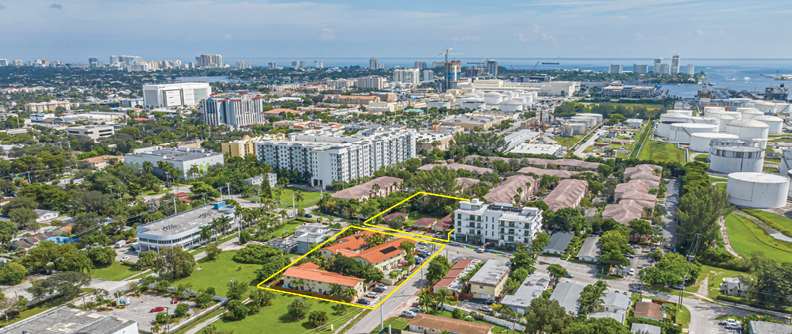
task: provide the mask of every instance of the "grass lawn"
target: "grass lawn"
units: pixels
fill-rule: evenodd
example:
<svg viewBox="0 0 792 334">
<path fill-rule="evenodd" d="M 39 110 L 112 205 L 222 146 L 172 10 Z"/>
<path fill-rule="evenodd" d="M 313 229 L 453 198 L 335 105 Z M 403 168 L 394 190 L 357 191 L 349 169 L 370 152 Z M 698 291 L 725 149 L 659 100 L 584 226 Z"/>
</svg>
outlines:
<svg viewBox="0 0 792 334">
<path fill-rule="evenodd" d="M 9 325 L 14 323 L 25 319 L 45 311 L 54 307 L 60 306 L 64 303 L 60 301 L 56 302 L 49 302 L 37 304 L 22 312 L 20 314 L 17 318 L 13 319 L 9 319 L 8 323 Z M 6 322 L 2 322 L 3 324 Z"/>
<path fill-rule="evenodd" d="M 699 154 L 694 157 L 695 162 L 696 161 L 703 162 L 708 158 L 708 154 Z"/>
<path fill-rule="evenodd" d="M 773 259 L 780 263 L 788 262 L 792 261 L 792 243 L 785 242 L 771 237 L 765 230 L 754 223 L 747 218 L 739 216 L 735 214 L 729 214 L 725 219 L 730 242 L 735 251 L 739 254 L 745 257 L 749 257 L 750 253 L 755 250 L 764 252 L 768 257 Z"/>
<path fill-rule="evenodd" d="M 93 278 L 102 279 L 110 281 L 120 281 L 131 276 L 135 275 L 141 271 L 138 267 L 125 265 L 120 262 L 113 261 L 109 266 L 102 268 L 96 268 L 90 276 Z"/>
<path fill-rule="evenodd" d="M 715 176 L 711 176 L 709 177 L 710 183 L 722 182 L 726 182 L 727 180 L 727 178 Z"/>
<path fill-rule="evenodd" d="M 583 134 L 579 134 L 572 137 L 563 137 L 557 136 L 553 138 L 559 145 L 566 146 L 572 146 L 578 142 L 583 138 Z"/>
<path fill-rule="evenodd" d="M 287 306 L 297 299 L 302 297 L 278 293 L 275 293 L 275 298 L 272 305 L 264 307 L 257 314 L 249 316 L 241 321 L 235 321 L 223 319 L 214 323 L 218 331 L 232 331 L 236 333 L 289 333 L 298 334 L 312 329 L 307 316 L 300 320 L 295 320 L 287 314 Z M 311 306 L 308 312 L 316 310 L 323 310 L 329 315 L 328 324 L 341 317 L 345 317 L 349 318 L 353 314 L 361 311 L 362 309 L 354 307 L 348 306 L 346 315 L 342 315 L 336 312 L 331 306 L 340 305 L 333 302 L 321 301 L 305 298 L 311 302 Z M 335 324 L 336 329 L 343 324 Z"/>
<path fill-rule="evenodd" d="M 609 276 L 598 274 L 596 276 L 597 279 L 612 280 L 620 280 L 620 278 Z"/>
<path fill-rule="evenodd" d="M 234 275 L 234 281 L 245 282 L 250 284 L 248 291 L 254 291 L 255 287 L 259 282 L 256 278 L 255 270 L 261 269 L 262 265 L 256 264 L 245 264 L 237 263 L 232 260 L 235 251 L 226 251 L 221 253 L 220 257 L 214 261 L 203 262 L 203 259 L 196 262 L 196 267 L 202 267 L 202 270 L 194 270 L 189 277 L 172 281 L 170 285 L 175 286 L 188 283 L 192 285 L 192 289 L 196 291 L 210 287 L 214 287 L 216 291 L 216 295 L 225 297 L 228 289 L 227 285 Z"/>
<path fill-rule="evenodd" d="M 303 224 L 303 222 L 294 220 L 290 221 L 288 221 L 283 225 L 282 225 L 276 230 L 271 233 L 272 236 L 280 237 L 282 236 L 284 232 L 292 233 L 297 227 Z"/>
<path fill-rule="evenodd" d="M 474 250 L 478 248 L 471 246 L 465 246 L 465 248 L 472 249 Z"/>
<path fill-rule="evenodd" d="M 676 323 L 680 324 L 684 328 L 688 328 L 690 323 L 691 317 L 691 313 L 685 305 L 682 305 L 679 313 L 677 316 Z M 641 297 L 639 294 L 632 294 L 631 299 L 634 305 L 638 301 L 640 301 Z M 643 295 L 643 298 L 667 302 L 669 301 L 660 298 L 656 298 L 651 296 Z M 672 315 L 668 313 L 669 317 Z"/>
<path fill-rule="evenodd" d="M 792 231 L 792 220 L 789 219 L 783 216 L 778 215 L 773 213 L 760 210 L 749 210 L 747 209 L 742 211 L 744 211 L 753 216 L 757 217 L 761 217 L 767 220 L 769 220 L 778 225 L 782 228 Z M 777 226 L 770 226 L 780 230 Z"/>
<path fill-rule="evenodd" d="M 646 142 L 638 156 L 638 160 L 652 160 L 657 161 L 678 162 L 685 165 L 685 152 L 679 149 L 677 149 L 673 143 L 651 142 Z"/>
<path fill-rule="evenodd" d="M 699 276 L 699 283 L 704 277 L 708 277 L 708 298 L 716 299 L 718 295 L 721 295 L 720 286 L 724 278 L 735 277 L 742 275 L 747 275 L 747 273 L 737 271 L 702 265 L 701 269 L 701 273 Z"/>
<path fill-rule="evenodd" d="M 177 330 L 176 334 L 181 334 L 186 333 L 190 329 L 209 319 L 218 315 L 226 311 L 224 308 L 220 307 L 219 306 L 216 310 L 211 312 L 192 324 L 182 327 L 178 332 Z M 187 321 L 189 321 L 194 319 L 190 319 Z"/>
<path fill-rule="evenodd" d="M 723 182 L 722 182 L 714 184 L 722 191 L 726 191 L 727 189 L 727 183 Z"/>
<path fill-rule="evenodd" d="M 641 148 L 642 143 L 644 143 L 648 137 L 651 130 L 653 128 L 651 124 L 648 124 L 644 126 L 642 131 L 640 135 L 638 135 L 636 143 L 634 145 L 636 149 L 632 150 L 629 156 L 631 158 L 637 158 L 638 153 L 638 149 Z"/>
<path fill-rule="evenodd" d="M 303 191 L 304 201 L 300 203 L 294 202 L 295 208 L 300 209 L 304 209 L 311 206 L 316 205 L 320 199 L 320 192 Z M 281 208 L 292 208 L 292 196 L 295 192 L 296 189 L 292 188 L 284 188 L 283 193 L 281 197 L 281 204 L 278 206 Z"/>
<path fill-rule="evenodd" d="M 497 255 L 501 255 L 502 253 L 495 251 L 490 251 L 489 253 Z"/>
<path fill-rule="evenodd" d="M 407 329 L 407 326 L 410 320 L 405 318 L 399 317 L 393 317 L 384 321 L 384 326 L 386 329 L 390 325 L 392 329 L 397 330 L 402 330 Z M 376 328 L 371 331 L 371 334 L 375 334 L 380 331 L 380 327 L 376 325 Z"/>
</svg>

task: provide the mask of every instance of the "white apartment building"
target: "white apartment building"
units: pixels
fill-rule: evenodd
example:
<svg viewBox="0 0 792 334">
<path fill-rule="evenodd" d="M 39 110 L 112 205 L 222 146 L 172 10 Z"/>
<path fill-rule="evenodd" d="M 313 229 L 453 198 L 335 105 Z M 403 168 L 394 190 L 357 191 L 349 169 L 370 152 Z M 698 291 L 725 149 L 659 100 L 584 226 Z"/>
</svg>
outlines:
<svg viewBox="0 0 792 334">
<path fill-rule="evenodd" d="M 686 73 L 691 76 L 693 76 L 695 73 L 695 68 L 693 64 L 689 63 L 686 68 Z"/>
<path fill-rule="evenodd" d="M 576 92 L 580 90 L 580 81 L 563 81 L 541 82 L 513 82 L 496 79 L 480 79 L 472 81 L 458 83 L 457 88 L 461 90 L 471 89 L 475 92 L 491 92 L 489 91 L 500 92 L 527 91 L 538 91 L 538 95 L 549 96 L 554 96 L 571 97 Z"/>
<path fill-rule="evenodd" d="M 454 213 L 454 230 L 451 234 L 452 239 L 462 242 L 467 242 L 477 238 L 482 242 L 496 243 L 502 246 L 513 246 L 514 243 L 519 242 L 529 245 L 536 233 L 541 232 L 542 220 L 542 210 L 534 207 L 526 207 L 520 208 L 514 207 L 510 204 L 487 204 L 476 198 L 471 201 L 461 201 L 459 207 Z"/>
<path fill-rule="evenodd" d="M 165 84 L 143 85 L 144 107 L 163 107 L 167 108 L 174 107 L 189 107 L 198 105 L 200 101 L 208 97 L 212 94 L 211 88 L 209 83 L 179 83 L 175 84 Z"/>
<path fill-rule="evenodd" d="M 680 55 L 678 54 L 674 54 L 672 57 L 671 68 L 670 70 L 672 74 L 676 74 L 679 73 L 680 67 Z"/>
<path fill-rule="evenodd" d="M 68 111 L 71 110 L 71 103 L 68 101 L 57 101 L 53 100 L 48 102 L 28 103 L 25 104 L 25 111 L 37 112 L 54 111 L 56 108 L 61 107 Z"/>
<path fill-rule="evenodd" d="M 144 171 L 145 162 L 151 162 L 153 166 L 152 172 L 158 175 L 163 175 L 164 171 L 158 167 L 157 161 L 170 162 L 171 166 L 179 170 L 179 177 L 184 180 L 202 175 L 208 171 L 211 166 L 218 164 L 223 165 L 224 161 L 223 154 L 219 152 L 209 152 L 201 148 L 186 147 L 176 148 L 164 148 L 154 147 L 134 150 L 133 152 L 125 154 L 125 162 L 130 168 L 141 171 Z M 193 166 L 197 166 L 198 175 L 191 174 L 191 170 Z M 172 179 L 178 175 L 167 175 Z"/>
<path fill-rule="evenodd" d="M 82 126 L 70 127 L 66 129 L 67 135 L 85 136 L 90 138 L 94 140 L 101 138 L 109 137 L 114 134 L 114 126 L 110 125 L 88 125 Z"/>
<path fill-rule="evenodd" d="M 315 68 L 320 69 L 320 68 L 324 68 L 323 64 L 323 60 L 319 60 L 315 61 Z"/>
<path fill-rule="evenodd" d="M 258 94 L 254 95 L 243 92 L 238 94 L 212 95 L 200 101 L 201 108 L 204 117 L 204 121 L 210 126 L 222 124 L 237 128 L 259 124 L 266 122 L 265 114 L 263 114 L 263 106 L 262 97 Z"/>
<path fill-rule="evenodd" d="M 647 74 L 648 72 L 648 65 L 644 64 L 634 64 L 633 67 L 633 73 L 642 74 Z"/>
<path fill-rule="evenodd" d="M 7 59 L 0 59 L 0 66 L 9 66 L 9 63 Z"/>
<path fill-rule="evenodd" d="M 658 73 L 660 73 L 660 69 L 661 65 L 663 62 L 663 58 L 658 58 L 660 57 L 656 58 L 655 57 L 653 64 L 653 72 Z"/>
<path fill-rule="evenodd" d="M 623 65 L 619 64 L 610 64 L 609 69 L 609 73 L 612 74 L 619 74 L 623 73 Z"/>
<path fill-rule="evenodd" d="M 434 74 L 433 70 L 427 70 L 424 70 L 422 74 L 423 76 L 423 81 L 432 81 L 434 78 Z"/>
<path fill-rule="evenodd" d="M 277 66 L 275 62 L 268 62 L 268 69 L 276 69 Z"/>
<path fill-rule="evenodd" d="M 252 64 L 251 62 L 241 61 L 237 61 L 239 62 L 235 62 L 235 68 L 238 69 L 252 69 Z"/>
<path fill-rule="evenodd" d="M 357 87 L 365 89 L 372 89 L 381 90 L 384 86 L 384 82 L 385 84 L 384 78 L 377 76 L 368 76 L 362 77 L 357 79 Z"/>
<path fill-rule="evenodd" d="M 379 66 L 378 58 L 374 57 L 371 57 L 369 61 L 369 69 L 377 69 L 381 68 Z"/>
<path fill-rule="evenodd" d="M 672 68 L 670 64 L 666 63 L 662 63 L 661 65 L 660 63 L 660 72 L 658 73 L 665 74 L 671 74 L 672 72 Z"/>
<path fill-rule="evenodd" d="M 400 128 L 378 128 L 361 131 L 353 136 L 344 136 L 341 130 L 333 129 L 310 130 L 300 133 L 291 133 L 287 139 L 262 141 L 256 144 L 256 152 L 259 160 L 270 164 L 274 169 L 295 170 L 302 173 L 310 172 L 312 186 L 325 187 L 332 185 L 333 181 L 347 182 L 365 176 L 371 176 L 375 170 L 416 157 L 416 130 Z"/>
<path fill-rule="evenodd" d="M 399 68 L 394 70 L 394 82 L 397 82 L 411 84 L 415 86 L 419 85 L 420 79 L 420 70 L 413 68 Z"/>
</svg>

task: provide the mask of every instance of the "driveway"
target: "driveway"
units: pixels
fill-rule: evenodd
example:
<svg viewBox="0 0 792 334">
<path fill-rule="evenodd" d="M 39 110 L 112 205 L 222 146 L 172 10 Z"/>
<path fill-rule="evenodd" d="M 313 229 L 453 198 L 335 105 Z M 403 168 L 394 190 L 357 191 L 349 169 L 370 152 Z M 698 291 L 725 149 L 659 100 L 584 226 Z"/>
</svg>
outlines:
<svg viewBox="0 0 792 334">
<path fill-rule="evenodd" d="M 130 296 L 130 305 L 124 309 L 118 309 L 108 312 L 103 312 L 103 314 L 109 315 L 120 318 L 138 322 L 139 328 L 146 331 L 150 331 L 155 322 L 156 313 L 150 312 L 150 310 L 156 307 L 169 307 L 164 311 L 172 315 L 177 305 L 171 304 L 171 297 L 166 297 L 158 296 L 151 294 L 144 294 L 139 297 Z M 190 316 L 192 316 L 195 304 L 189 301 L 181 301 L 187 303 L 190 307 Z M 181 321 L 186 321 L 190 318 L 186 318 Z"/>
</svg>

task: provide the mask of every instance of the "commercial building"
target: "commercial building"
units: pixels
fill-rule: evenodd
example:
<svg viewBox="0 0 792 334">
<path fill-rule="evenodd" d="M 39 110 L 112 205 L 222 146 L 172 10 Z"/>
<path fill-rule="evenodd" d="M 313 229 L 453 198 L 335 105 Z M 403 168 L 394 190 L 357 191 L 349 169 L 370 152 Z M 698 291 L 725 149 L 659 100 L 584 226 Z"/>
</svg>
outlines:
<svg viewBox="0 0 792 334">
<path fill-rule="evenodd" d="M 672 57 L 671 67 L 670 72 L 671 70 L 671 74 L 675 74 L 679 73 L 680 67 L 680 55 L 678 54 L 674 54 Z"/>
<path fill-rule="evenodd" d="M 87 125 L 83 126 L 70 127 L 66 129 L 67 135 L 85 136 L 90 138 L 96 140 L 100 138 L 111 137 L 114 133 L 114 126 L 110 125 Z"/>
<path fill-rule="evenodd" d="M 403 179 L 386 176 L 382 176 L 374 179 L 368 182 L 335 192 L 331 197 L 346 200 L 355 199 L 361 201 L 366 200 L 371 197 L 387 197 L 391 192 L 400 191 Z"/>
<path fill-rule="evenodd" d="M 380 90 L 384 88 L 385 79 L 379 76 L 367 76 L 365 77 L 357 78 L 357 87 L 364 89 L 371 89 Z"/>
<path fill-rule="evenodd" d="M 368 95 L 337 95 L 332 98 L 331 102 L 338 104 L 357 105 L 368 105 L 372 103 L 380 102 L 381 100 L 380 96 Z"/>
<path fill-rule="evenodd" d="M 651 86 L 632 86 L 614 85 L 610 85 L 602 88 L 602 96 L 612 98 L 651 98 L 656 96 L 656 91 L 655 87 Z"/>
<path fill-rule="evenodd" d="M 32 112 L 38 112 L 55 111 L 58 107 L 62 107 L 67 111 L 71 110 L 71 103 L 68 101 L 48 101 L 50 102 L 26 103 L 25 106 L 25 110 Z"/>
<path fill-rule="evenodd" d="M 408 160 L 416 156 L 416 132 L 410 129 L 400 128 L 375 128 L 361 131 L 352 136 L 346 136 L 338 129 L 309 130 L 301 133 L 291 133 L 287 139 L 262 141 L 256 144 L 257 157 L 260 161 L 268 163 L 275 169 L 294 170 L 303 173 L 307 172 L 311 174 L 311 185 L 318 187 L 326 187 L 332 185 L 333 181 L 348 182 L 364 176 L 370 176 L 378 169 Z"/>
<path fill-rule="evenodd" d="M 531 82 L 514 82 L 495 79 L 478 79 L 470 81 L 454 83 L 458 89 L 470 89 L 474 91 L 497 92 L 534 91 L 543 96 L 552 96 L 571 97 L 576 92 L 580 90 L 580 82 L 574 81 Z"/>
<path fill-rule="evenodd" d="M 280 134 L 276 135 L 266 135 L 250 138 L 252 137 L 246 136 L 240 140 L 227 143 L 221 143 L 221 148 L 223 156 L 236 157 L 244 157 L 249 154 L 256 155 L 256 143 L 267 140 L 275 140 L 285 138 Z"/>
<path fill-rule="evenodd" d="M 463 114 L 451 116 L 444 119 L 440 120 L 440 124 L 445 125 L 459 126 L 467 130 L 471 130 L 478 128 L 482 130 L 486 130 L 499 125 L 502 121 L 510 119 L 504 116 L 484 115 L 473 113 L 469 113 L 467 114 Z"/>
<path fill-rule="evenodd" d="M 416 86 L 420 83 L 420 70 L 415 68 L 398 68 L 393 71 L 394 82 L 409 84 Z"/>
<path fill-rule="evenodd" d="M 358 291 L 358 296 L 365 292 L 365 279 L 346 276 L 336 273 L 319 269 L 319 266 L 311 262 L 307 262 L 299 265 L 287 268 L 283 273 L 283 286 L 287 288 L 329 295 L 333 284 L 339 285 L 345 288 L 351 287 Z M 294 284 L 296 280 L 300 284 Z"/>
<path fill-rule="evenodd" d="M 161 108 L 182 107 L 189 107 L 196 106 L 204 99 L 210 96 L 212 93 L 209 83 L 177 83 L 174 84 L 143 85 L 142 90 L 143 90 L 144 106 L 148 108 L 155 107 Z"/>
<path fill-rule="evenodd" d="M 510 246 L 517 242 L 529 245 L 532 241 L 535 234 L 541 231 L 542 219 L 542 209 L 531 207 L 516 208 L 508 204 L 487 204 L 477 199 L 469 201 L 461 201 L 460 206 L 454 213 L 455 229 L 449 237 L 455 240 L 467 242 L 476 239 L 486 242 L 496 243 L 503 246 Z"/>
<path fill-rule="evenodd" d="M 213 219 L 221 217 L 225 217 L 234 218 L 236 209 L 234 206 L 226 206 L 225 202 L 213 204 L 209 204 L 164 218 L 136 227 L 138 240 L 137 251 L 154 251 L 158 252 L 162 249 L 173 247 L 178 245 L 185 249 L 193 247 L 204 242 L 200 235 L 201 227 L 210 225 Z M 233 218 L 231 222 L 232 228 L 234 225 Z"/>
<path fill-rule="evenodd" d="M 548 287 L 550 283 L 550 277 L 539 273 L 534 273 L 527 277 L 513 295 L 508 295 L 503 298 L 500 303 L 503 305 L 508 306 L 511 310 L 520 314 L 525 314 L 526 310 L 530 307 L 531 302 L 535 299 L 541 297 L 543 293 Z"/>
<path fill-rule="evenodd" d="M 166 162 L 178 170 L 178 178 L 185 180 L 199 176 L 207 172 L 211 166 L 224 164 L 223 154 L 219 152 L 210 152 L 200 148 L 183 147 L 179 148 L 162 148 L 156 147 L 153 149 L 139 149 L 125 155 L 125 162 L 130 168 L 141 171 L 144 170 L 146 162 L 150 162 L 153 166 L 152 172 L 158 175 L 163 175 L 164 171 L 158 167 L 158 161 Z M 170 178 L 177 177 L 177 175 L 166 175 Z"/>
<path fill-rule="evenodd" d="M 418 313 L 415 317 L 410 320 L 408 324 L 410 333 L 429 333 L 438 334 L 444 331 L 456 334 L 491 334 L 494 325 L 490 324 L 479 323 L 463 320 L 431 315 L 424 313 Z"/>
<path fill-rule="evenodd" d="M 508 261 L 494 260 L 488 260 L 468 282 L 470 285 L 470 291 L 474 299 L 494 300 L 500 296 L 507 280 L 510 267 Z"/>
<path fill-rule="evenodd" d="M 582 292 L 583 292 L 584 286 L 574 282 L 562 282 L 557 285 L 550 298 L 550 300 L 558 301 L 559 305 L 564 308 L 567 313 L 577 314 L 580 307 L 580 303 L 579 299 Z"/>
<path fill-rule="evenodd" d="M 122 319 L 93 312 L 67 307 L 63 307 L 42 316 L 30 317 L 5 327 L 0 332 L 5 333 L 58 334 L 72 333 L 89 334 L 138 334 L 138 323 L 132 320 Z"/>
<path fill-rule="evenodd" d="M 445 133 L 430 131 L 423 131 L 418 133 L 416 138 L 418 147 L 417 146 L 418 150 L 424 150 L 431 151 L 436 148 L 442 151 L 448 150 L 450 143 L 453 139 L 453 135 Z"/>
<path fill-rule="evenodd" d="M 242 61 L 238 61 L 237 63 L 236 61 L 234 67 L 237 69 L 252 69 L 252 63 L 250 62 Z"/>
<path fill-rule="evenodd" d="M 258 94 L 254 95 L 243 92 L 239 94 L 212 95 L 200 101 L 201 109 L 205 122 L 210 126 L 224 124 L 234 128 L 250 126 L 266 122 L 263 107 L 262 97 Z"/>
<path fill-rule="evenodd" d="M 633 67 L 633 73 L 642 74 L 647 74 L 648 72 L 648 66 L 650 65 L 640 64 L 634 64 Z"/>
<path fill-rule="evenodd" d="M 266 179 L 270 187 L 277 187 L 277 174 L 273 173 L 264 174 L 245 179 L 245 184 L 253 186 L 261 186 Z"/>
<path fill-rule="evenodd" d="M 622 74 L 623 72 L 623 65 L 619 64 L 610 64 L 609 67 L 609 74 Z"/>
</svg>

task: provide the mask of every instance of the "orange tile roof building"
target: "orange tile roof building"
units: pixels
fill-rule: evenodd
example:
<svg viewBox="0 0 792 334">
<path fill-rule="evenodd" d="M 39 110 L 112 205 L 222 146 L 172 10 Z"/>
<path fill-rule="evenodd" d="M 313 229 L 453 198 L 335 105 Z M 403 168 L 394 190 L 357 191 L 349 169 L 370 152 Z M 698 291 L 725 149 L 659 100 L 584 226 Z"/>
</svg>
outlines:
<svg viewBox="0 0 792 334">
<path fill-rule="evenodd" d="M 307 262 L 294 267 L 290 267 L 285 270 L 283 274 L 283 286 L 287 288 L 330 295 L 331 284 L 337 284 L 345 288 L 352 287 L 356 289 L 359 295 L 365 292 L 365 288 L 364 279 L 346 276 L 336 273 L 319 269 L 319 266 L 311 262 Z"/>
<path fill-rule="evenodd" d="M 371 235 L 375 232 L 364 231 L 351 236 L 340 239 L 338 243 L 322 249 L 321 254 L 329 259 L 336 254 L 340 254 L 353 259 L 364 265 L 372 265 L 384 272 L 398 267 L 405 258 L 405 252 L 398 248 L 401 243 L 405 241 L 416 243 L 412 240 L 403 238 L 397 238 L 386 242 L 378 246 L 367 248 L 368 244 L 364 239 L 364 235 Z"/>
</svg>

